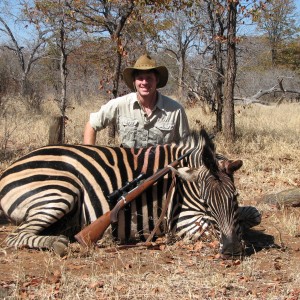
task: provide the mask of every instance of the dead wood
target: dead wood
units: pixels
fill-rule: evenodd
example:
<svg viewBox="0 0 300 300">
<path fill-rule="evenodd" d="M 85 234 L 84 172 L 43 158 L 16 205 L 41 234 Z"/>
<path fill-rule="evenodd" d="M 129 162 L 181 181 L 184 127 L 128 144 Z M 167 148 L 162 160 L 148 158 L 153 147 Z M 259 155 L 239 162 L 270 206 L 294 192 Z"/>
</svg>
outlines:
<svg viewBox="0 0 300 300">
<path fill-rule="evenodd" d="M 270 103 L 266 101 L 260 100 L 261 97 L 268 94 L 275 93 L 281 93 L 282 97 L 277 101 L 277 105 L 279 105 L 282 101 L 284 97 L 287 93 L 294 94 L 297 96 L 300 96 L 300 90 L 296 90 L 284 89 L 283 84 L 283 78 L 278 78 L 278 83 L 274 86 L 269 89 L 261 90 L 259 90 L 256 94 L 249 97 L 234 97 L 235 104 L 236 103 L 240 102 L 243 104 L 248 104 L 257 103 L 265 105 L 270 105 Z"/>
<path fill-rule="evenodd" d="M 300 207 L 300 188 L 294 188 L 286 190 L 277 193 L 265 195 L 260 199 L 260 202 L 275 206 L 279 209 L 286 207 Z"/>
</svg>

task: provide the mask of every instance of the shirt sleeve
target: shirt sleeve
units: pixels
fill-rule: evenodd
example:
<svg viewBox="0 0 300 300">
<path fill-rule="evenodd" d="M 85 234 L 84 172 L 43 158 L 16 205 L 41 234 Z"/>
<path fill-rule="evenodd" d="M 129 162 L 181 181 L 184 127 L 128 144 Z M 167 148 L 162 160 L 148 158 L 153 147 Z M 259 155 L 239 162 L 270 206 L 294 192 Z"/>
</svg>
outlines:
<svg viewBox="0 0 300 300">
<path fill-rule="evenodd" d="M 90 114 L 90 123 L 93 128 L 97 131 L 101 130 L 108 126 L 108 125 L 116 122 L 118 113 L 118 107 L 120 99 L 116 98 L 111 100 L 105 104 L 101 106 L 100 111 L 96 112 Z"/>
</svg>

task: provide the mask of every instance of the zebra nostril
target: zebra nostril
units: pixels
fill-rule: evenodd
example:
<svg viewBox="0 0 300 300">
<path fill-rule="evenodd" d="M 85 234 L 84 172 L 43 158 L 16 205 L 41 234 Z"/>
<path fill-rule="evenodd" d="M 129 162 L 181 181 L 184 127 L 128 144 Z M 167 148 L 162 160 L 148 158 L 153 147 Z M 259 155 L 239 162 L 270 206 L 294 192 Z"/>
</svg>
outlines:
<svg viewBox="0 0 300 300">
<path fill-rule="evenodd" d="M 220 254 L 223 260 L 224 259 L 229 259 L 235 257 L 239 257 L 243 256 L 244 250 L 244 246 L 243 242 L 236 239 L 228 238 L 223 237 L 223 242 L 220 246 Z"/>
</svg>

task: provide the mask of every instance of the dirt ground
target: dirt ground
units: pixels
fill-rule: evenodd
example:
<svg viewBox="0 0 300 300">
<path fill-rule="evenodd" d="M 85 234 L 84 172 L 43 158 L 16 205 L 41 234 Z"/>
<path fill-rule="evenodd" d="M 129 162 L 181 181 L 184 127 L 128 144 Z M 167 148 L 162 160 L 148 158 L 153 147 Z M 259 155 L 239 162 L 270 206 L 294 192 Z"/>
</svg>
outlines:
<svg viewBox="0 0 300 300">
<path fill-rule="evenodd" d="M 172 245 L 166 245 L 161 241 L 154 243 L 149 247 L 142 246 L 121 248 L 114 245 L 109 245 L 92 249 L 84 249 L 76 243 L 71 244 L 69 254 L 65 257 L 61 258 L 48 251 L 25 249 L 14 250 L 6 248 L 3 241 L 7 234 L 15 228 L 10 224 L 0 224 L 0 264 L 1 268 L 0 281 L 0 299 L 176 299 L 244 299 L 300 299 L 300 244 L 299 233 L 292 236 L 280 226 L 280 222 L 289 216 L 300 217 L 300 208 L 291 208 L 287 210 L 279 210 L 275 207 L 264 205 L 263 222 L 245 235 L 246 247 L 246 255 L 244 259 L 228 260 L 220 260 L 217 253 L 218 242 L 208 239 L 194 243 L 178 242 Z"/>
<path fill-rule="evenodd" d="M 249 299 L 295 300 L 300 299 L 300 207 L 278 209 L 275 205 L 261 202 L 261 195 L 267 194 L 300 186 L 299 170 L 295 170 L 291 181 L 285 176 L 276 176 L 266 168 L 253 176 L 248 174 L 249 170 L 246 168 L 239 171 L 236 177 L 236 185 L 240 194 L 239 199 L 242 205 L 255 205 L 262 213 L 262 223 L 245 235 L 246 253 L 244 259 L 226 260 L 220 259 L 218 253 L 218 242 L 210 237 L 198 242 L 179 241 L 171 245 L 166 245 L 163 240 L 158 241 L 150 246 L 119 247 L 107 241 L 104 245 L 87 250 L 76 243 L 71 243 L 67 257 L 59 257 L 52 252 L 29 249 L 8 249 L 3 240 L 15 227 L 10 224 L 0 224 L 0 299 L 162 299 L 166 300 L 183 299 L 224 299 L 228 300 Z M 289 170 L 293 170 L 294 166 L 291 162 L 291 166 L 284 165 Z"/>
</svg>

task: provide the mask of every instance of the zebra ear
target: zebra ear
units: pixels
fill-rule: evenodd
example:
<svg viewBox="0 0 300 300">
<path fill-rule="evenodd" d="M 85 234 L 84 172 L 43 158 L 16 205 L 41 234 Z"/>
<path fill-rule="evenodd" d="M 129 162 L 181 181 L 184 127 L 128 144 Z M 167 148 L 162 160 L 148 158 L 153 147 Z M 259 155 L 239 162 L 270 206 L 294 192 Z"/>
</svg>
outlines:
<svg viewBox="0 0 300 300">
<path fill-rule="evenodd" d="M 188 181 L 193 182 L 197 181 L 199 173 L 199 169 L 195 168 L 185 167 L 181 167 L 183 168 L 178 168 L 176 171 L 175 169 L 175 173 L 184 180 Z"/>
<path fill-rule="evenodd" d="M 228 175 L 232 175 L 233 173 L 239 169 L 240 169 L 243 164 L 243 161 L 241 160 L 234 160 L 236 161 L 230 160 L 221 160 L 223 161 L 218 161 L 219 165 L 221 169 L 221 170 L 225 171 Z"/>
<path fill-rule="evenodd" d="M 205 145 L 209 147 L 214 153 L 215 150 L 215 146 L 212 139 L 213 137 L 213 135 L 207 135 L 209 134 L 205 131 L 207 130 L 201 129 L 200 133 L 201 134 L 199 135 L 203 137 L 205 141 Z"/>
<path fill-rule="evenodd" d="M 243 163 L 243 161 L 241 160 L 236 160 L 234 161 L 230 161 L 226 169 L 226 170 L 229 174 L 233 174 L 236 171 L 242 167 Z"/>
<path fill-rule="evenodd" d="M 215 174 L 218 172 L 219 168 L 219 167 L 216 161 L 215 156 L 214 149 L 209 145 L 205 144 L 205 145 L 202 152 L 202 157 L 203 163 L 211 172 Z"/>
</svg>

